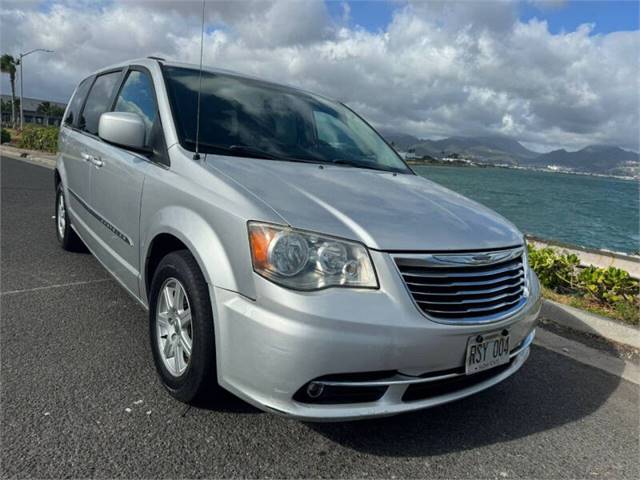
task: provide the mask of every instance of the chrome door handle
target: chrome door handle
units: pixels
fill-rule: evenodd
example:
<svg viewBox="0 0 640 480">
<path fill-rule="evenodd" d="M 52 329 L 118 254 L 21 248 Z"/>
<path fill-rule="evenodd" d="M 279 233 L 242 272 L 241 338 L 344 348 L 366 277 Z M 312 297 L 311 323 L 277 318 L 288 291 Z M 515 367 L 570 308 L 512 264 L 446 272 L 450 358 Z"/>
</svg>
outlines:
<svg viewBox="0 0 640 480">
<path fill-rule="evenodd" d="M 81 156 L 84 160 L 91 163 L 98 168 L 103 166 L 104 163 L 100 157 L 97 157 L 86 153 L 82 153 Z"/>
</svg>

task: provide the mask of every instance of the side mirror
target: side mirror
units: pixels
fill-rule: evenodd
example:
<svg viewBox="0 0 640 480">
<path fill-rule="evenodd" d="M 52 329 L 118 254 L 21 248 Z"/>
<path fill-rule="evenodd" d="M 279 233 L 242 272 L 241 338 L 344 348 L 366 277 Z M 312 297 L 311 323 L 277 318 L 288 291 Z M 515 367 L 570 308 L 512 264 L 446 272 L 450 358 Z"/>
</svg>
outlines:
<svg viewBox="0 0 640 480">
<path fill-rule="evenodd" d="M 143 120 L 138 114 L 129 112 L 106 112 L 100 116 L 98 132 L 99 137 L 108 142 L 133 149 L 138 150 L 143 150 L 145 146 L 146 127 Z"/>
</svg>

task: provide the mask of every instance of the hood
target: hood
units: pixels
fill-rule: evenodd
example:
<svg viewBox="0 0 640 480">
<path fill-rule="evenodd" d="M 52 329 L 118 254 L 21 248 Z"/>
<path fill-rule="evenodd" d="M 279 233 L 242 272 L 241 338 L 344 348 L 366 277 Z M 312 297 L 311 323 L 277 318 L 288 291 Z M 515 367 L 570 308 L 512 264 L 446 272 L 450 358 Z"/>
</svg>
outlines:
<svg viewBox="0 0 640 480">
<path fill-rule="evenodd" d="M 523 237 L 516 227 L 496 213 L 477 203 L 417 175 L 401 174 L 341 166 L 298 163 L 268 160 L 207 155 L 206 167 L 221 172 L 240 184 L 275 210 L 290 226 L 349 239 L 358 240 L 373 249 L 395 251 L 475 250 L 507 247 L 522 244 Z"/>
</svg>

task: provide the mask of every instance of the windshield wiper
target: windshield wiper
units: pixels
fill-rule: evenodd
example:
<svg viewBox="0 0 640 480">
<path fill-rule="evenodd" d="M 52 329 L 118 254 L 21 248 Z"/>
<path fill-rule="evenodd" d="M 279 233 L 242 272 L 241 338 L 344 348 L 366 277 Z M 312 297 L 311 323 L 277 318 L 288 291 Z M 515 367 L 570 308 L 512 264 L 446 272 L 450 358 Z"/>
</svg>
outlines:
<svg viewBox="0 0 640 480">
<path fill-rule="evenodd" d="M 291 157 L 284 155 L 275 154 L 259 148 L 247 145 L 235 144 L 229 146 L 223 145 L 200 142 L 200 146 L 216 154 L 239 156 L 254 158 L 295 162 L 305 163 L 324 164 L 328 163 L 348 166 L 356 168 L 362 168 L 380 171 L 404 173 L 402 170 L 383 167 L 367 162 L 362 162 L 340 159 L 333 159 L 333 160 L 306 158 Z"/>
<path fill-rule="evenodd" d="M 333 159 L 330 163 L 341 165 L 349 166 L 357 168 L 361 168 L 374 170 L 381 171 L 397 173 L 404 173 L 402 170 L 384 167 L 376 165 L 366 162 L 362 162 L 340 159 Z"/>
<path fill-rule="evenodd" d="M 236 145 L 236 144 L 228 146 L 224 145 L 212 144 L 200 142 L 200 146 L 204 147 L 213 151 L 218 154 L 232 154 L 235 156 L 242 156 L 254 158 L 273 159 L 280 159 L 279 157 L 266 151 L 254 147 L 243 145 Z"/>
<path fill-rule="evenodd" d="M 296 158 L 272 153 L 259 148 L 246 145 L 235 144 L 230 146 L 200 142 L 200 146 L 216 154 L 238 156 L 272 160 L 276 160 L 307 163 L 320 163 L 322 162 L 311 159 Z"/>
<path fill-rule="evenodd" d="M 227 147 L 228 151 L 237 153 L 237 154 L 249 157 L 258 158 L 270 159 L 275 160 L 279 160 L 283 158 L 258 148 L 253 147 L 244 145 L 234 145 Z"/>
<path fill-rule="evenodd" d="M 245 156 L 249 156 L 257 158 L 295 162 L 306 163 L 323 163 L 317 160 L 294 157 L 283 155 L 274 154 L 258 148 L 244 145 L 231 145 L 228 150 Z"/>
</svg>

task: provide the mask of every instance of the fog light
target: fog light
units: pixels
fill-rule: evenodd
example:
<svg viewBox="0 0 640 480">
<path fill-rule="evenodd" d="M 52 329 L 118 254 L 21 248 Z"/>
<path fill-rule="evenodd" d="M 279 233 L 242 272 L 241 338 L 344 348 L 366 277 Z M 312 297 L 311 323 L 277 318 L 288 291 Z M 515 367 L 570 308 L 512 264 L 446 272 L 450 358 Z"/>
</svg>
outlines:
<svg viewBox="0 0 640 480">
<path fill-rule="evenodd" d="M 309 398 L 315 399 L 321 396 L 324 390 L 324 386 L 322 384 L 314 382 L 311 382 L 307 387 L 306 392 Z"/>
</svg>

